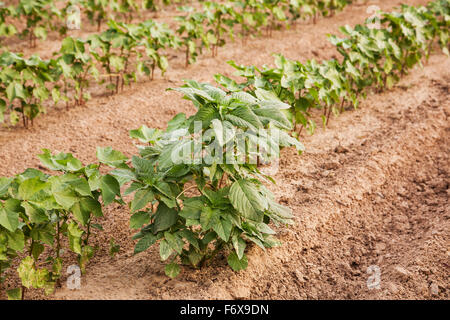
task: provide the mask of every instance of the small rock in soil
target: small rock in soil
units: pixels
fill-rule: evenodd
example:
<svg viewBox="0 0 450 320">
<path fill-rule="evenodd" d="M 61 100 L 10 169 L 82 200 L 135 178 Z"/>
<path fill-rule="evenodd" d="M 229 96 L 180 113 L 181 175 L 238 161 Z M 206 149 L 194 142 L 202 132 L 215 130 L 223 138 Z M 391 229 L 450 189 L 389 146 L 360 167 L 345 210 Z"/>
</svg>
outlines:
<svg viewBox="0 0 450 320">
<path fill-rule="evenodd" d="M 436 296 L 439 294 L 439 288 L 437 284 L 433 282 L 430 286 L 430 291 L 431 295 Z"/>
</svg>

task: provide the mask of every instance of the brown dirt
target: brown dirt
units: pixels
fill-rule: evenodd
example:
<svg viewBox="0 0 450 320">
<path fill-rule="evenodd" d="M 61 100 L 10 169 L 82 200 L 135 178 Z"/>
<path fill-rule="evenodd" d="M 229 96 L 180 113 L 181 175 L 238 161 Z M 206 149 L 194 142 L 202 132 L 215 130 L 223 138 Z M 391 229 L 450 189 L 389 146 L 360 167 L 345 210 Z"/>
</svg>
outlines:
<svg viewBox="0 0 450 320">
<path fill-rule="evenodd" d="M 358 110 L 347 112 L 331 121 L 329 127 L 303 139 L 307 150 L 301 157 L 292 150 L 284 150 L 276 176 L 277 184 L 270 187 L 280 201 L 293 209 L 296 223 L 293 227 L 279 231 L 283 246 L 264 252 L 258 248 L 249 249 L 249 267 L 245 272 L 235 273 L 228 268 L 224 257 L 219 257 L 209 266 L 201 270 L 184 270 L 176 280 L 166 278 L 155 247 L 135 257 L 128 222 L 129 214 L 126 208 L 114 205 L 107 209 L 102 223 L 106 231 L 96 235 L 95 243 L 100 247 L 82 280 L 82 290 L 70 291 L 64 286 L 49 298 L 64 299 L 185 299 L 245 298 L 264 299 L 367 299 L 428 298 L 449 299 L 449 187 L 450 109 L 449 98 L 450 60 L 437 53 L 424 68 L 416 68 L 392 90 L 379 94 L 370 94 Z M 210 83 L 215 73 L 231 74 L 233 69 L 224 62 L 232 58 L 239 63 L 260 65 L 272 63 L 271 53 L 276 52 L 297 60 L 331 58 L 336 52 L 326 39 L 326 33 L 336 33 L 339 25 L 360 23 L 367 16 L 365 6 L 351 6 L 332 18 L 322 19 L 315 25 L 304 23 L 293 29 L 275 32 L 272 38 L 259 38 L 249 41 L 244 47 L 239 41 L 222 47 L 217 58 L 201 57 L 196 65 L 184 70 L 182 54 L 172 59 L 171 68 L 163 79 L 136 84 L 114 97 L 96 97 L 84 107 L 73 108 L 69 111 L 53 109 L 37 120 L 34 127 L 28 130 L 20 128 L 0 128 L 0 175 L 11 175 L 40 164 L 35 156 L 43 148 L 71 152 L 85 162 L 95 161 L 95 147 L 109 145 L 130 155 L 137 151 L 128 137 L 128 130 L 142 125 L 163 128 L 169 119 L 178 112 L 194 113 L 194 108 L 176 93 L 164 90 L 181 84 L 180 79 L 190 78 Z M 366 285 L 369 265 L 378 265 L 381 271 L 381 289 L 369 290 Z M 112 236 L 122 247 L 115 259 L 108 256 L 109 240 Z M 375 1 L 384 11 L 397 5 L 397 1 Z M 30 293 L 30 298 L 43 298 L 39 293 Z M 423 4 L 427 1 L 405 1 L 410 4 Z"/>
</svg>

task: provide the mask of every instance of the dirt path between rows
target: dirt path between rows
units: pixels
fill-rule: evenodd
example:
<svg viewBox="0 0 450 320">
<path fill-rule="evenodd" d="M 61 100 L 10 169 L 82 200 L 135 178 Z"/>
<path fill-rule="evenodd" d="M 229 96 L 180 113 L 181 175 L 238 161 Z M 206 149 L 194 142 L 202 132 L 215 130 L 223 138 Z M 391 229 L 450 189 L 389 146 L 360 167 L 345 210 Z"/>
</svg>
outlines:
<svg viewBox="0 0 450 320">
<path fill-rule="evenodd" d="M 294 210 L 296 225 L 279 233 L 284 246 L 264 252 L 256 247 L 249 250 L 249 269 L 235 274 L 228 268 L 224 257 L 218 257 L 211 266 L 201 270 L 184 270 L 176 280 L 169 280 L 165 275 L 155 247 L 137 256 L 132 255 L 133 243 L 128 225 L 129 214 L 126 208 L 114 205 L 107 209 L 102 223 L 106 231 L 96 235 L 95 242 L 100 248 L 82 279 L 81 290 L 71 291 L 63 286 L 51 299 L 104 299 L 263 298 L 267 299 L 340 298 L 448 298 L 449 245 L 449 149 L 450 145 L 449 102 L 450 59 L 437 53 L 423 69 L 416 68 L 392 90 L 379 94 L 370 94 L 359 110 L 347 112 L 333 120 L 327 130 L 319 129 L 314 136 L 304 138 L 307 151 L 299 157 L 293 150 L 284 150 L 276 177 L 277 185 L 271 187 L 279 200 Z M 319 60 L 332 57 L 336 52 L 324 36 L 344 24 L 354 25 L 365 19 L 367 6 L 352 6 L 331 18 L 319 20 L 317 25 L 301 25 L 293 29 L 275 33 L 272 39 L 254 39 L 244 46 L 237 42 L 219 50 L 219 58 L 202 57 L 197 64 L 186 70 L 182 69 L 183 57 L 174 58 L 165 79 L 135 85 L 114 97 L 96 97 L 85 106 L 68 111 L 50 110 L 48 115 L 40 117 L 33 129 L 0 129 L 0 175 L 11 175 L 40 164 L 35 156 L 41 148 L 71 152 L 85 162 L 95 161 L 95 147 L 109 145 L 130 155 L 137 151 L 128 137 L 128 130 L 143 125 L 163 128 L 168 120 L 178 112 L 192 113 L 195 109 L 175 93 L 163 91 L 168 87 L 180 85 L 179 79 L 190 78 L 209 83 L 216 72 L 231 74 L 232 70 L 224 61 L 234 58 L 238 63 L 259 65 L 272 63 L 271 53 L 279 52 L 293 59 L 303 60 L 314 57 Z M 375 264 L 380 270 L 380 289 L 369 290 L 367 286 L 367 268 Z M 114 259 L 108 256 L 109 240 L 112 236 L 121 246 L 121 251 Z M 384 10 L 390 9 L 398 3 L 392 1 L 374 1 Z M 427 1 L 407 1 L 413 5 Z M 34 292 L 30 297 L 43 297 Z"/>
</svg>

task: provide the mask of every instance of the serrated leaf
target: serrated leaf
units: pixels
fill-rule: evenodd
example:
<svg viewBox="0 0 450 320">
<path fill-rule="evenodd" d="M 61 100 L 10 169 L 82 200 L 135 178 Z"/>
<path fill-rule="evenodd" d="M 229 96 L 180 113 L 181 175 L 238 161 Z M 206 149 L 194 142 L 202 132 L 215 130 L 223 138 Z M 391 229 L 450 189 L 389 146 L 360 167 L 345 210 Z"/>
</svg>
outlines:
<svg viewBox="0 0 450 320">
<path fill-rule="evenodd" d="M 134 254 L 136 254 L 142 252 L 146 250 L 157 241 L 157 237 L 151 233 L 146 233 L 138 242 L 136 245 L 134 250 Z"/>
<path fill-rule="evenodd" d="M 219 218 L 213 222 L 212 227 L 213 229 L 223 241 L 228 242 L 232 229 L 232 225 L 231 221 L 225 219 Z"/>
<path fill-rule="evenodd" d="M 260 194 L 255 184 L 248 180 L 240 179 L 233 183 L 230 189 L 229 197 L 232 204 L 235 209 L 244 217 L 254 221 L 261 222 L 263 217 L 262 211 L 266 210 L 268 208 L 268 204 L 267 200 Z"/>
<path fill-rule="evenodd" d="M 154 193 L 150 190 L 152 189 L 144 189 L 136 192 L 134 198 L 131 203 L 131 212 L 133 213 L 143 208 L 150 202 L 154 199 Z"/>
</svg>

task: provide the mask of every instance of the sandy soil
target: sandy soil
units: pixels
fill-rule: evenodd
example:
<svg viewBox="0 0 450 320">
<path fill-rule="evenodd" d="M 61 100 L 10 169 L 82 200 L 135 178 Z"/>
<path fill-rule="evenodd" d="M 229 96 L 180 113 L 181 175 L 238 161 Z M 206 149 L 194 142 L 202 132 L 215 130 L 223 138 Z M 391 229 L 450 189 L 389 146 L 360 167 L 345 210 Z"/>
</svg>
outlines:
<svg viewBox="0 0 450 320">
<path fill-rule="evenodd" d="M 303 139 L 308 150 L 300 157 L 292 150 L 284 150 L 276 178 L 278 184 L 271 187 L 279 200 L 294 210 L 296 225 L 279 233 L 284 246 L 264 252 L 258 248 L 249 249 L 249 269 L 235 274 L 228 268 L 224 257 L 219 257 L 203 270 L 184 270 L 176 280 L 169 280 L 165 275 L 156 248 L 133 257 L 132 233 L 128 228 L 129 211 L 115 204 L 109 207 L 102 222 L 106 232 L 97 233 L 94 241 L 100 247 L 82 280 L 82 290 L 71 291 L 64 286 L 49 298 L 64 299 L 181 299 L 185 298 L 276 299 L 334 299 L 427 298 L 449 299 L 449 189 L 450 107 L 449 100 L 450 60 L 443 55 L 435 54 L 424 68 L 416 68 L 392 90 L 379 94 L 370 94 L 359 110 L 347 112 L 332 121 L 329 127 Z M 128 137 L 128 130 L 142 125 L 163 128 L 169 119 L 178 112 L 194 113 L 194 108 L 176 93 L 164 90 L 181 84 L 180 79 L 190 78 L 210 83 L 213 75 L 219 72 L 231 75 L 233 70 L 224 61 L 231 59 L 243 64 L 272 64 L 271 54 L 277 52 L 297 60 L 330 58 L 337 53 L 326 38 L 326 33 L 336 33 L 340 25 L 361 23 L 366 16 L 366 9 L 372 2 L 386 11 L 397 5 L 396 1 L 371 1 L 361 6 L 352 5 L 332 18 L 322 19 L 315 25 L 304 23 L 292 29 L 275 32 L 272 38 L 259 38 L 247 42 L 245 46 L 239 41 L 221 48 L 216 59 L 205 55 L 194 65 L 184 70 L 182 53 L 171 59 L 171 67 L 164 78 L 136 84 L 113 97 L 96 97 L 85 106 L 66 110 L 49 109 L 49 113 L 39 118 L 32 129 L 0 128 L 0 175 L 13 175 L 29 167 L 39 167 L 39 162 L 35 155 L 43 148 L 71 152 L 85 162 L 95 161 L 95 146 L 111 146 L 130 155 L 137 151 Z M 381 270 L 380 289 L 369 290 L 366 284 L 369 275 L 366 268 L 376 264 Z M 122 247 L 115 259 L 108 256 L 109 240 L 112 236 Z M 38 52 L 57 45 L 50 41 L 45 45 L 39 44 Z M 43 298 L 39 292 L 32 292 L 29 298 Z M 423 4 L 427 1 L 404 1 L 411 4 Z"/>
</svg>

